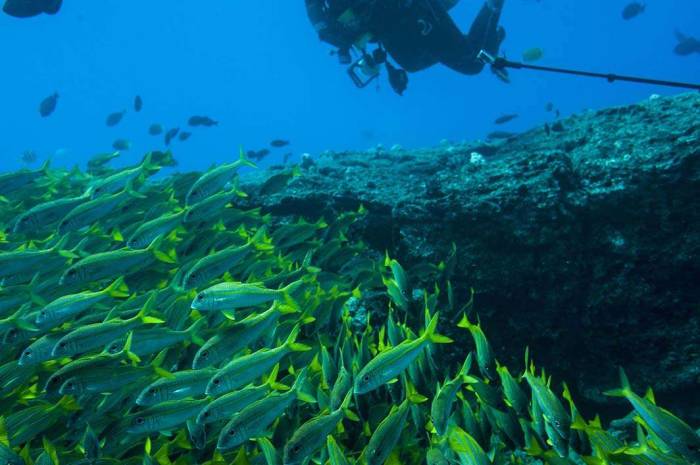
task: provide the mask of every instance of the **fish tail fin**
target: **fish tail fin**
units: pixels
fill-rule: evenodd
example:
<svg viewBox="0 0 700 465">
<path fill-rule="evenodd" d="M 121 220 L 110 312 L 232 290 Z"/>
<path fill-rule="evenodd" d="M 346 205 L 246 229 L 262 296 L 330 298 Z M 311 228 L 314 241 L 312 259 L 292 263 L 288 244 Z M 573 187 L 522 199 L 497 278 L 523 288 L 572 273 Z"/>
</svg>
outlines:
<svg viewBox="0 0 700 465">
<path fill-rule="evenodd" d="M 644 433 L 644 431 L 641 424 L 637 423 L 637 440 L 639 444 L 642 448 L 646 448 L 647 444 L 647 437 Z"/>
<path fill-rule="evenodd" d="M 51 158 L 47 158 L 39 169 L 39 171 L 47 175 L 49 174 L 50 166 L 51 162 Z M 58 95 L 56 92 L 56 97 L 58 97 Z"/>
<path fill-rule="evenodd" d="M 342 410 L 345 416 L 352 421 L 359 421 L 359 418 L 356 413 L 349 409 L 350 404 L 353 399 L 353 389 L 349 389 L 346 394 L 344 399 L 339 407 L 339 410 Z"/>
<path fill-rule="evenodd" d="M 405 390 L 406 394 L 406 400 L 414 404 L 419 404 L 427 401 L 428 398 L 420 394 L 412 383 L 408 379 L 404 374 L 403 380 L 404 379 Z"/>
<path fill-rule="evenodd" d="M 141 168 L 146 171 L 159 170 L 160 166 L 152 162 L 152 156 L 153 156 L 152 152 L 148 152 L 144 157 L 141 164 Z"/>
<path fill-rule="evenodd" d="M 76 244 L 72 249 L 59 250 L 58 253 L 65 258 L 73 259 L 77 259 L 81 258 L 80 252 L 84 252 L 85 246 L 88 242 L 89 239 L 86 237 Z M 70 233 L 66 234 L 70 236 Z"/>
<path fill-rule="evenodd" d="M 198 334 L 204 324 L 207 322 L 206 318 L 201 317 L 196 321 L 185 330 L 186 333 L 188 333 L 192 341 L 193 342 L 198 345 L 201 346 L 205 343 L 204 339 Z"/>
<path fill-rule="evenodd" d="M 436 312 L 430 319 L 427 327 L 422 337 L 429 340 L 434 343 L 451 343 L 454 341 L 446 336 L 437 333 L 437 326 L 439 319 L 439 312 Z"/>
<path fill-rule="evenodd" d="M 466 313 L 465 311 L 460 321 L 458 322 L 457 327 L 462 328 L 470 330 L 476 326 L 469 320 L 469 319 Z"/>
<path fill-rule="evenodd" d="M 169 264 L 175 264 L 178 262 L 171 256 L 163 252 L 159 248 L 166 236 L 162 234 L 153 240 L 146 250 L 152 253 L 156 260 Z"/>
<path fill-rule="evenodd" d="M 27 287 L 31 301 L 37 305 L 42 306 L 42 307 L 47 305 L 47 301 L 35 292 L 38 286 L 39 278 L 41 273 L 37 272 L 33 277 Z"/>
<path fill-rule="evenodd" d="M 524 450 L 530 455 L 534 457 L 539 457 L 543 456 L 544 452 L 542 447 L 533 434 L 530 434 L 526 439 L 526 446 Z"/>
<path fill-rule="evenodd" d="M 284 346 L 289 348 L 289 350 L 294 351 L 308 351 L 312 349 L 307 345 L 295 342 L 300 330 L 300 326 L 298 323 L 292 330 L 284 344 Z"/>
<path fill-rule="evenodd" d="M 124 238 L 123 235 L 118 227 L 113 227 L 111 233 L 111 238 L 116 242 L 124 242 Z"/>
<path fill-rule="evenodd" d="M 284 315 L 287 314 L 299 313 L 300 309 L 295 302 L 287 303 L 279 303 L 279 301 L 275 301 L 274 305 L 277 311 Z"/>
<path fill-rule="evenodd" d="M 273 368 L 269 375 L 267 377 L 265 382 L 271 389 L 281 391 L 286 391 L 290 390 L 290 387 L 282 383 L 277 382 L 277 378 L 279 371 L 279 362 Z"/>
<path fill-rule="evenodd" d="M 307 376 L 307 372 L 308 368 L 304 367 L 297 375 L 297 377 L 292 386 L 291 390 L 296 394 L 299 399 L 304 401 L 308 403 L 316 403 L 315 397 L 303 391 L 303 388 L 306 382 Z"/>
<path fill-rule="evenodd" d="M 285 294 L 291 294 L 303 284 L 303 281 L 300 279 L 289 284 L 281 289 L 279 290 L 281 291 Z"/>
<path fill-rule="evenodd" d="M 301 268 L 307 270 L 310 268 L 311 264 L 311 260 L 313 256 L 313 249 L 310 249 L 305 255 L 301 264 Z"/>
<path fill-rule="evenodd" d="M 252 246 L 259 251 L 265 251 L 274 250 L 274 246 L 270 242 L 269 240 L 266 240 L 267 227 L 263 224 L 249 240 L 248 243 Z"/>
<path fill-rule="evenodd" d="M 294 292 L 303 283 L 302 279 L 291 283 L 284 287 L 279 290 L 282 294 L 286 305 L 292 308 L 299 310 L 299 305 L 294 298 L 292 298 L 290 294 Z"/>
<path fill-rule="evenodd" d="M 64 396 L 52 407 L 48 407 L 51 409 L 55 409 L 62 410 L 65 412 L 73 412 L 81 410 L 81 407 L 73 396 Z"/>
<path fill-rule="evenodd" d="M 257 169 L 258 167 L 257 165 L 250 160 L 247 156 L 246 152 L 241 145 L 239 148 L 239 163 L 243 166 L 248 166 L 248 167 Z"/>
<path fill-rule="evenodd" d="M 461 378 L 467 377 L 471 368 L 473 360 L 473 353 L 470 351 L 463 364 L 458 374 L 458 377 Z"/>
<path fill-rule="evenodd" d="M 133 338 L 133 331 L 129 331 L 124 345 L 121 352 L 126 355 L 129 360 L 135 365 L 141 362 L 141 359 L 134 353 L 131 350 Z"/>
<path fill-rule="evenodd" d="M 586 432 L 588 428 L 588 426 L 585 421 L 581 415 L 577 415 L 572 419 L 571 428 L 572 429 L 585 432 Z"/>
<path fill-rule="evenodd" d="M 123 192 L 126 192 L 129 196 L 141 199 L 146 199 L 147 197 L 146 195 L 139 192 L 135 190 L 133 186 L 134 180 L 130 179 L 126 184 Z"/>
<path fill-rule="evenodd" d="M 66 252 L 65 247 L 69 239 L 69 234 L 64 234 L 58 241 L 54 246 L 50 248 L 50 251 L 53 252 L 59 253 Z M 71 257 L 65 257 L 68 258 L 73 258 Z"/>
<path fill-rule="evenodd" d="M 604 394 L 605 395 L 613 397 L 626 397 L 632 392 L 629 380 L 623 368 L 621 366 L 619 369 L 619 373 L 621 385 L 621 388 L 605 391 Z"/>
<path fill-rule="evenodd" d="M 129 289 L 125 283 L 124 276 L 121 276 L 115 280 L 115 281 L 102 291 L 104 295 L 108 295 L 115 298 L 124 298 L 129 297 Z"/>
<path fill-rule="evenodd" d="M 148 316 L 151 310 L 153 310 L 156 302 L 157 291 L 151 291 L 150 295 L 142 308 L 134 318 L 135 319 L 139 320 L 144 324 L 157 324 L 164 323 L 164 321 L 158 318 Z"/>
</svg>

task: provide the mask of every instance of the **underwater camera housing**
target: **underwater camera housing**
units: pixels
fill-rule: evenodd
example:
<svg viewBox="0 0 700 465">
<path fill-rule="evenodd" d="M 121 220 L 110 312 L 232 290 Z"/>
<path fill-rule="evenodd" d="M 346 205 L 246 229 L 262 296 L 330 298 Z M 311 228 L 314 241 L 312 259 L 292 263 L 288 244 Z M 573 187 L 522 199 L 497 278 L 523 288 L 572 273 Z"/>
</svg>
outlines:
<svg viewBox="0 0 700 465">
<path fill-rule="evenodd" d="M 382 48 L 378 48 L 373 51 L 371 55 L 367 53 L 363 49 L 362 56 L 348 67 L 348 73 L 355 86 L 359 88 L 363 88 L 367 86 L 380 75 L 380 65 L 386 61 L 386 53 Z"/>
<path fill-rule="evenodd" d="M 348 69 L 348 73 L 355 86 L 359 88 L 363 88 L 367 86 L 375 79 L 379 76 L 380 71 L 369 55 L 365 55 L 354 62 Z"/>
</svg>

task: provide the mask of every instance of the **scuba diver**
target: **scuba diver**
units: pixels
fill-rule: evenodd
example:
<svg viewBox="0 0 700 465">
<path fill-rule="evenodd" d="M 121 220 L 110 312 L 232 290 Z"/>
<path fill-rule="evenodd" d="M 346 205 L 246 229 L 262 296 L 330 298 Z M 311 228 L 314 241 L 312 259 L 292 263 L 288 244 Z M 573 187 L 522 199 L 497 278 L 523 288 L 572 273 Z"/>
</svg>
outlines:
<svg viewBox="0 0 700 465">
<path fill-rule="evenodd" d="M 60 9 L 62 5 L 62 0 L 5 0 L 3 7 L 3 11 L 8 15 L 19 18 L 24 18 L 33 17 L 43 13 L 52 14 L 56 14 Z"/>
<path fill-rule="evenodd" d="M 351 50 L 358 50 L 361 57 L 347 68 L 351 78 L 358 87 L 364 87 L 378 76 L 381 63 L 385 65 L 392 88 L 401 96 L 408 84 L 408 72 L 416 72 L 440 63 L 458 72 L 469 75 L 479 74 L 485 65 L 478 55 L 483 50 L 493 56 L 497 55 L 501 44 L 505 37 L 505 30 L 498 25 L 504 0 L 486 0 L 467 34 L 463 34 L 451 18 L 449 11 L 460 0 L 305 0 L 308 17 L 322 40 L 334 46 L 341 64 L 351 64 Z M 509 82 L 505 69 L 492 67 L 492 71 L 505 82 Z M 377 45 L 371 54 L 367 49 L 369 43 Z M 387 58 L 387 53 L 400 67 L 395 67 Z"/>
</svg>

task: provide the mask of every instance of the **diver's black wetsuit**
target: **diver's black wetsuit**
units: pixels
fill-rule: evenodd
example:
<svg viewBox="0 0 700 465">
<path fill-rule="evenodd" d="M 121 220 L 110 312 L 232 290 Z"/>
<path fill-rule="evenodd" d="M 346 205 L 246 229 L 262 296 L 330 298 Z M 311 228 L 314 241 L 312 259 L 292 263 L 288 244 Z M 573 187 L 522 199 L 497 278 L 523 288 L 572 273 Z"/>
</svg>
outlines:
<svg viewBox="0 0 700 465">
<path fill-rule="evenodd" d="M 500 8 L 494 9 L 485 4 L 466 35 L 462 33 L 450 16 L 444 0 L 305 0 L 309 17 L 319 33 L 321 39 L 345 51 L 363 34 L 369 32 L 377 42 L 381 43 L 394 60 L 407 71 L 419 71 L 440 62 L 456 71 L 466 74 L 478 74 L 485 66 L 476 56 L 483 49 L 495 55 L 504 36 L 503 30 L 498 27 Z M 354 11 L 355 20 L 349 24 L 340 22 L 337 18 L 350 8 Z"/>
</svg>

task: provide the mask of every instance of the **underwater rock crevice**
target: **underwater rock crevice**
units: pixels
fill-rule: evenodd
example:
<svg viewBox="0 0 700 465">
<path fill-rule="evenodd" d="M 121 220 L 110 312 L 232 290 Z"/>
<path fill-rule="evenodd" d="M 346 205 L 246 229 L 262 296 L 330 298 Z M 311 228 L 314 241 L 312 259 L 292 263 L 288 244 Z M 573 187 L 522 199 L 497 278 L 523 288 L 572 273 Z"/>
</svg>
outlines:
<svg viewBox="0 0 700 465">
<path fill-rule="evenodd" d="M 623 364 L 640 386 L 652 385 L 663 402 L 690 418 L 700 418 L 700 405 L 677 393 L 700 388 L 697 367 L 700 354 L 700 289 L 697 285 L 700 270 L 700 94 L 685 94 L 674 97 L 653 99 L 634 105 L 583 113 L 560 121 L 564 131 L 548 133 L 539 127 L 506 141 L 493 144 L 481 142 L 446 145 L 429 149 L 331 153 L 319 156 L 311 167 L 275 196 L 251 196 L 250 203 L 282 217 L 300 215 L 312 218 L 329 211 L 343 211 L 364 205 L 369 212 L 355 233 L 380 254 L 387 250 L 407 268 L 426 262 L 437 263 L 449 255 L 453 241 L 457 247 L 457 267 L 452 280 L 457 295 L 464 296 L 470 286 L 477 290 L 476 308 L 502 360 L 513 367 L 522 362 L 522 349 L 528 345 L 539 363 L 549 367 L 555 375 L 570 381 L 579 394 L 601 411 L 611 402 L 601 392 L 617 384 L 616 367 Z M 254 173 L 246 182 L 251 186 L 262 182 L 270 173 Z M 453 330 L 458 341 L 468 341 L 461 330 Z"/>
</svg>

